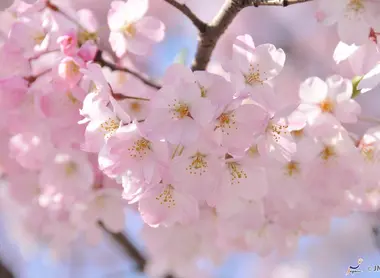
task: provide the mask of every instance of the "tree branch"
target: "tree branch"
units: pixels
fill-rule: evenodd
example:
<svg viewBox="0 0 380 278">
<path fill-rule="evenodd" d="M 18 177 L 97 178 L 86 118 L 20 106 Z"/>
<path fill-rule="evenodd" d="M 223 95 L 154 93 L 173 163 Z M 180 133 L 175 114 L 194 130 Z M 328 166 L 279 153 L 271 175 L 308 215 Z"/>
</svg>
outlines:
<svg viewBox="0 0 380 278">
<path fill-rule="evenodd" d="M 247 5 L 249 6 L 253 6 L 257 7 L 262 6 L 278 6 L 287 7 L 287 6 L 311 1 L 313 0 L 249 0 L 247 1 L 251 3 Z"/>
<path fill-rule="evenodd" d="M 136 263 L 137 269 L 140 272 L 144 272 L 145 269 L 147 264 L 147 261 L 143 254 L 140 253 L 140 252 L 134 245 L 127 236 L 123 233 L 114 233 L 110 231 L 101 223 L 99 223 L 100 227 L 120 246 L 125 254 L 129 257 Z M 174 276 L 168 274 L 163 277 L 165 278 L 174 278 Z M 0 278 L 2 278 L 1 275 Z"/>
<path fill-rule="evenodd" d="M 178 3 L 176 0 L 163 0 L 174 7 L 184 14 L 194 25 L 199 31 L 199 32 L 203 33 L 206 29 L 207 28 L 207 24 L 205 23 L 196 16 L 187 5 Z"/>
<path fill-rule="evenodd" d="M 242 0 L 226 0 L 220 11 L 208 26 L 205 32 L 199 34 L 199 41 L 194 61 L 193 60 L 192 70 L 205 70 L 210 60 L 213 51 L 218 41 L 221 36 L 232 22 L 237 15 L 244 7 Z"/>
<path fill-rule="evenodd" d="M 8 269 L 4 263 L 0 260 L 0 278 L 15 278 L 15 277 L 12 272 Z"/>
<path fill-rule="evenodd" d="M 135 71 L 131 70 L 127 68 L 118 66 L 103 59 L 102 55 L 102 51 L 99 50 L 96 55 L 94 59 L 94 61 L 102 66 L 106 66 L 110 68 L 111 70 L 116 71 L 121 71 L 126 72 L 134 76 L 139 79 L 145 84 L 151 87 L 156 89 L 160 89 L 162 87 L 153 81 L 143 76 L 139 73 Z"/>
<path fill-rule="evenodd" d="M 290 5 L 295 4 L 306 2 L 312 0 L 226 0 L 224 4 L 219 12 L 209 25 L 207 25 L 206 30 L 199 34 L 199 41 L 194 61 L 193 60 L 192 69 L 193 71 L 198 70 L 205 70 L 210 60 L 213 51 L 218 41 L 227 29 L 239 12 L 246 7 L 251 6 L 280 6 L 285 7 Z"/>
</svg>

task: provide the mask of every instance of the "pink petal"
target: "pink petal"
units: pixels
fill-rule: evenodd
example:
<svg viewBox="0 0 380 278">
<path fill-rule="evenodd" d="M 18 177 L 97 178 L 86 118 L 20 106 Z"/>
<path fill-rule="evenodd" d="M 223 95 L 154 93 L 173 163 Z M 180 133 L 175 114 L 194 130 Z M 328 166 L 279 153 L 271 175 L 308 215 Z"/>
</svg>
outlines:
<svg viewBox="0 0 380 278">
<path fill-rule="evenodd" d="M 140 34 L 141 35 L 155 42 L 159 42 L 163 40 L 165 35 L 165 26 L 162 21 L 161 21 L 156 18 L 149 16 L 143 18 L 136 23 L 136 28 Z"/>
<path fill-rule="evenodd" d="M 328 87 L 326 83 L 324 81 L 317 77 L 312 77 L 307 79 L 300 85 L 300 89 L 299 93 L 300 97 L 304 102 L 313 103 L 318 103 L 322 101 L 326 98 L 328 91 Z"/>
</svg>

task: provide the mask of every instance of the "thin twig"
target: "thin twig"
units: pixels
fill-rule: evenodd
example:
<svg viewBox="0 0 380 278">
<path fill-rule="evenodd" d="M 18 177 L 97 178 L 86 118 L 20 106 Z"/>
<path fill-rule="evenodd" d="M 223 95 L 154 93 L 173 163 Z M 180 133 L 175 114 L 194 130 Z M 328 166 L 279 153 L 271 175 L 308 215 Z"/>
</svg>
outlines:
<svg viewBox="0 0 380 278">
<path fill-rule="evenodd" d="M 199 34 L 199 41 L 194 61 L 193 60 L 192 69 L 193 71 L 198 70 L 205 70 L 210 60 L 213 51 L 218 41 L 227 29 L 239 12 L 246 7 L 253 6 L 257 7 L 260 6 L 280 6 L 284 7 L 295 4 L 307 2 L 312 0 L 226 0 L 223 6 L 217 15 L 207 27 L 205 31 Z"/>
<path fill-rule="evenodd" d="M 199 31 L 199 32 L 203 33 L 206 29 L 207 28 L 207 24 L 198 18 L 191 10 L 187 5 L 178 3 L 176 0 L 164 0 L 168 3 L 177 9 L 189 18 L 189 19 Z"/>
<path fill-rule="evenodd" d="M 145 269 L 147 264 L 147 261 L 145 257 L 134 245 L 127 236 L 123 233 L 114 233 L 110 231 L 101 223 L 99 223 L 100 226 L 123 250 L 136 264 L 138 272 L 139 271 L 143 273 Z M 163 277 L 165 278 L 174 278 L 174 276 L 168 274 Z"/>
<path fill-rule="evenodd" d="M 143 76 L 139 73 L 130 69 L 123 67 L 118 66 L 103 59 L 102 55 L 102 51 L 99 50 L 96 55 L 94 59 L 94 61 L 102 66 L 106 66 L 110 68 L 111 70 L 115 71 L 119 71 L 126 72 L 134 76 L 139 79 L 145 84 L 151 87 L 156 89 L 160 89 L 161 87 L 160 85 L 149 79 Z"/>
</svg>

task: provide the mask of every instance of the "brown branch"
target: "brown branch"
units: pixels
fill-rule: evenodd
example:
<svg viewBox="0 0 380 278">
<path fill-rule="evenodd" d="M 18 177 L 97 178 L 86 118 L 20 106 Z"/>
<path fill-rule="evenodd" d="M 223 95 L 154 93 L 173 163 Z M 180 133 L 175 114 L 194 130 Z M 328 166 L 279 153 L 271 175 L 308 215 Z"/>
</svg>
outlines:
<svg viewBox="0 0 380 278">
<path fill-rule="evenodd" d="M 203 33 L 206 29 L 207 28 L 207 24 L 198 18 L 191 10 L 187 5 L 178 3 L 176 0 L 163 0 L 174 7 L 184 14 L 194 25 L 199 31 L 199 32 Z"/>
<path fill-rule="evenodd" d="M 213 51 L 218 41 L 227 29 L 239 12 L 246 7 L 251 6 L 280 6 L 285 7 L 290 5 L 295 4 L 306 2 L 312 0 L 226 0 L 224 4 L 219 12 L 209 25 L 207 25 L 206 30 L 199 34 L 199 41 L 194 61 L 193 60 L 192 69 L 193 71 L 198 70 L 205 70 L 210 60 Z"/>
<path fill-rule="evenodd" d="M 0 278 L 15 278 L 15 276 L 13 274 L 1 260 L 0 261 Z"/>
<path fill-rule="evenodd" d="M 210 60 L 213 51 L 218 41 L 221 36 L 232 22 L 237 15 L 244 7 L 242 0 L 226 0 L 220 11 L 208 26 L 204 32 L 199 34 L 199 41 L 194 61 L 193 60 L 192 70 L 205 70 Z"/>
<path fill-rule="evenodd" d="M 160 85 L 149 79 L 143 76 L 139 73 L 130 69 L 123 67 L 118 66 L 103 59 L 102 55 L 102 51 L 99 50 L 96 55 L 94 59 L 94 61 L 102 66 L 106 66 L 110 68 L 111 70 L 116 71 L 121 71 L 126 72 L 134 76 L 139 79 L 145 84 L 151 87 L 156 89 L 160 89 L 161 87 Z"/>
<path fill-rule="evenodd" d="M 104 231 L 120 246 L 125 254 L 129 257 L 136 263 L 137 269 L 140 272 L 144 272 L 145 269 L 147 264 L 147 261 L 145 257 L 134 245 L 127 236 L 123 233 L 114 233 L 110 231 L 101 223 L 99 223 L 99 224 Z M 169 274 L 164 276 L 164 278 L 173 278 L 175 277 Z"/>
</svg>

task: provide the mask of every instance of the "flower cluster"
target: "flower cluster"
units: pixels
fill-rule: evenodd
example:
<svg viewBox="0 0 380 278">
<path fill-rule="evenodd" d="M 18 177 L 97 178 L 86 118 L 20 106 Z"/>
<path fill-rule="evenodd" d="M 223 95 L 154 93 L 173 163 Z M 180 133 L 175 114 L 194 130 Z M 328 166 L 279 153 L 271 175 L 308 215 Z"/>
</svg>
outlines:
<svg viewBox="0 0 380 278">
<path fill-rule="evenodd" d="M 379 170 L 380 133 L 378 126 L 371 129 L 362 137 L 353 135 L 345 126 L 357 122 L 362 108 L 353 98 L 355 89 L 372 89 L 380 80 L 378 65 L 364 77 L 357 88 L 349 80 L 335 74 L 327 78 L 309 77 L 300 84 L 296 100 L 280 104 L 279 87 L 274 86 L 285 65 L 286 56 L 283 50 L 271 44 L 255 45 L 250 35 L 239 35 L 232 45 L 232 58 L 223 65 L 223 74 L 191 70 L 179 63 L 170 66 L 161 80 L 162 86 L 157 90 L 152 89 L 129 59 L 129 55 L 146 56 L 154 44 L 164 40 L 165 26 L 158 18 L 147 15 L 149 3 L 145 0 L 113 1 L 108 13 L 109 41 L 117 62 L 113 64 L 112 54 L 101 49 L 96 18 L 90 10 L 74 10 L 69 7 L 58 6 L 49 0 L 39 0 L 31 5 L 18 0 L 2 15 L 10 31 L 0 46 L 0 62 L 7 66 L 0 69 L 0 141 L 0 170 L 7 183 L 8 199 L 3 208 L 18 211 L 17 228 L 37 240 L 46 242 L 56 251 L 62 251 L 82 233 L 90 243 L 98 242 L 102 234 L 100 222 L 111 232 L 123 231 L 124 225 L 124 208 L 136 209 L 145 223 L 143 234 L 151 259 L 150 270 L 155 273 L 170 271 L 181 275 L 185 270 L 191 278 L 199 275 L 193 272 L 200 256 L 217 263 L 232 251 L 247 250 L 266 255 L 274 251 L 287 251 L 296 247 L 299 237 L 310 234 L 321 234 L 328 230 L 331 217 L 347 215 L 355 209 L 371 210 L 377 207 L 380 175 Z M 327 10 L 327 1 L 317 0 L 322 11 L 319 18 L 327 22 L 337 22 L 341 39 L 347 43 L 362 43 L 368 36 L 361 38 L 367 31 L 375 35 L 376 9 L 371 8 L 372 1 L 338 1 L 333 10 Z M 357 32 L 348 32 L 351 20 L 356 19 Z M 131 69 L 123 70 L 126 63 Z"/>
</svg>

